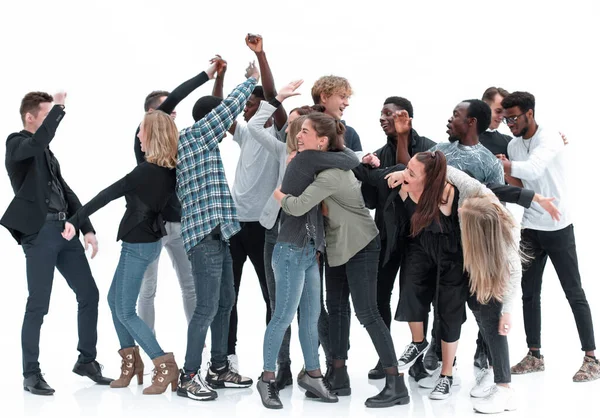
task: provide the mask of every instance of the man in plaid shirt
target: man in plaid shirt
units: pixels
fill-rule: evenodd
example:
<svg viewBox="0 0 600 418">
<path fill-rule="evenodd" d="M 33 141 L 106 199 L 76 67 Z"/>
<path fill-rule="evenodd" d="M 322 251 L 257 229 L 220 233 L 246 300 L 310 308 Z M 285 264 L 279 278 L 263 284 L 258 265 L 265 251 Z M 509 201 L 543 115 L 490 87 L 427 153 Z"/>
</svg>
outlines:
<svg viewBox="0 0 600 418">
<path fill-rule="evenodd" d="M 187 349 L 184 367 L 181 372 L 178 395 L 197 400 L 209 400 L 217 398 L 217 393 L 210 388 L 247 387 L 253 384 L 252 379 L 240 376 L 227 362 L 227 345 L 230 314 L 235 299 L 232 263 L 228 239 L 240 230 L 235 207 L 226 179 L 218 145 L 235 119 L 243 109 L 260 76 L 258 71 L 252 64 L 247 71 L 248 79 L 233 90 L 225 100 L 212 96 L 206 96 L 199 99 L 193 109 L 195 124 L 181 131 L 178 144 L 177 183 L 176 191 L 182 207 L 181 225 L 184 244 L 192 265 L 196 292 L 196 308 L 189 324 Z M 205 381 L 199 374 L 206 334 L 211 325 L 211 363 Z M 210 79 L 214 78 L 218 69 L 226 64 L 221 58 L 215 58 L 206 72 Z"/>
</svg>

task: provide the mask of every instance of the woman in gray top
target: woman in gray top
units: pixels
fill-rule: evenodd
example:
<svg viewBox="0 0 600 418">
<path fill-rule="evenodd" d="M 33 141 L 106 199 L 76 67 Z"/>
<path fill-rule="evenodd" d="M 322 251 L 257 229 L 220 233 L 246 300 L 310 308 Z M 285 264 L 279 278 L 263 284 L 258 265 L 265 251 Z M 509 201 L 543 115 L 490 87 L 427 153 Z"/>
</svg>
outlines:
<svg viewBox="0 0 600 418">
<path fill-rule="evenodd" d="M 297 197 L 276 191 L 274 196 L 281 199 L 281 205 L 285 214 L 296 216 L 302 216 L 317 207 L 323 202 L 327 208 L 325 232 L 329 268 L 327 272 L 327 302 L 330 319 L 330 339 L 333 361 L 333 368 L 328 378 L 331 388 L 340 395 L 350 395 L 349 380 L 345 364 L 348 350 L 349 321 L 342 314 L 348 310 L 349 296 L 351 295 L 358 319 L 367 330 L 380 358 L 386 373 L 386 385 L 381 393 L 365 402 L 367 407 L 385 407 L 408 403 L 410 399 L 405 384 L 403 374 L 398 373 L 397 360 L 391 335 L 384 323 L 377 306 L 377 274 L 380 249 L 379 232 L 363 200 L 360 186 L 353 172 L 332 168 L 318 173 L 314 181 Z"/>
</svg>

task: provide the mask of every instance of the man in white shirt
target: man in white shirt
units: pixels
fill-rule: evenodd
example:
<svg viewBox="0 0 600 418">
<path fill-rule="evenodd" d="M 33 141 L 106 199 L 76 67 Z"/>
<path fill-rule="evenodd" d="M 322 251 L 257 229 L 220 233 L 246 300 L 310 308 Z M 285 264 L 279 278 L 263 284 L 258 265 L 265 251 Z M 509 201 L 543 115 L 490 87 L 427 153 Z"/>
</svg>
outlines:
<svg viewBox="0 0 600 418">
<path fill-rule="evenodd" d="M 535 212 L 530 209 L 523 211 L 521 247 L 531 258 L 524 263 L 522 283 L 524 320 L 529 352 L 521 362 L 511 368 L 513 374 L 531 373 L 544 370 L 544 357 L 540 354 L 541 340 L 541 284 L 546 261 L 550 257 L 572 310 L 585 356 L 582 366 L 572 379 L 577 382 L 590 381 L 600 378 L 600 363 L 594 355 L 595 343 L 591 313 L 580 279 L 574 233 L 567 194 L 566 165 L 563 140 L 556 131 L 544 129 L 534 120 L 535 99 L 532 94 L 525 92 L 514 92 L 501 101 L 505 112 L 504 122 L 509 126 L 514 138 L 508 145 L 509 160 L 501 158 L 508 183 L 522 186 L 543 195 L 556 197 L 555 203 L 562 215 L 560 220 L 554 220 L 549 214 Z"/>
</svg>

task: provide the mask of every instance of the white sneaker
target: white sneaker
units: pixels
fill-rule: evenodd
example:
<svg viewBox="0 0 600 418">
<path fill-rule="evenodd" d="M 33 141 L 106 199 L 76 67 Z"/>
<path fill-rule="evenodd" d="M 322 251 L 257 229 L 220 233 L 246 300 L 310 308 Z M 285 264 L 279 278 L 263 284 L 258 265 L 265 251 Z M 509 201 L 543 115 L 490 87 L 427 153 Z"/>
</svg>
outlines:
<svg viewBox="0 0 600 418">
<path fill-rule="evenodd" d="M 490 390 L 490 394 L 486 397 L 478 400 L 473 403 L 473 407 L 476 412 L 489 414 L 496 413 L 501 413 L 505 411 L 513 411 L 517 409 L 517 406 L 514 391 L 514 389 L 496 385 Z"/>
<path fill-rule="evenodd" d="M 235 373 L 239 373 L 239 362 L 238 357 L 236 354 L 232 354 L 227 356 L 229 363 L 229 369 Z"/>
<path fill-rule="evenodd" d="M 441 362 L 440 362 L 437 369 L 428 377 L 422 379 L 418 381 L 419 387 L 430 389 L 434 389 L 438 383 L 438 381 L 440 378 L 442 366 L 441 368 Z M 453 377 L 452 386 L 459 386 L 461 382 L 460 378 L 457 374 L 457 368 L 455 365 L 453 368 Z"/>
<path fill-rule="evenodd" d="M 476 398 L 484 398 L 491 394 L 491 390 L 495 387 L 493 370 L 488 368 L 486 369 L 480 369 L 476 377 L 476 385 L 472 389 L 469 396 Z"/>
</svg>

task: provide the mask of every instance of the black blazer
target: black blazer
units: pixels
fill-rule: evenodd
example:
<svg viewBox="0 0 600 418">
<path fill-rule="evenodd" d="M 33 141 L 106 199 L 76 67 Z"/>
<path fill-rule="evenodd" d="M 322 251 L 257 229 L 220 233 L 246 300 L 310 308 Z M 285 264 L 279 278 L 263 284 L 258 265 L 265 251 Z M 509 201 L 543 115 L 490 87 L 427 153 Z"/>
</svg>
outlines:
<svg viewBox="0 0 600 418">
<path fill-rule="evenodd" d="M 15 196 L 4 214 L 0 220 L 0 224 L 7 228 L 20 245 L 22 236 L 37 233 L 45 223 L 50 198 L 52 177 L 50 169 L 50 162 L 46 156 L 45 151 L 55 134 L 57 128 L 65 113 L 61 106 L 55 105 L 51 110 L 42 124 L 35 134 L 25 131 L 11 134 L 6 141 L 6 153 L 5 164 Z M 68 206 L 67 217 L 71 216 L 82 206 L 76 195 L 63 179 L 59 165 L 58 170 L 58 178 L 63 188 Z M 86 220 L 81 226 L 83 234 L 94 231 L 90 221 Z"/>
</svg>

